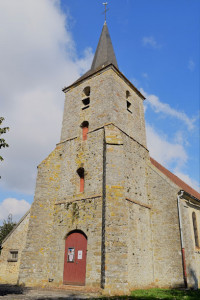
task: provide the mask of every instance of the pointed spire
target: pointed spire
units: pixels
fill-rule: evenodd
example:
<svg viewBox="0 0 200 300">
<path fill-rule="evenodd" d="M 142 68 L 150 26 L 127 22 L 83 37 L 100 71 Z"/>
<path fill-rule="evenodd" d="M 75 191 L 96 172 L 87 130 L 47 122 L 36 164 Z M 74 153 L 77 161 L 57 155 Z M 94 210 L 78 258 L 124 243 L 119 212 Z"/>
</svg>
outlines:
<svg viewBox="0 0 200 300">
<path fill-rule="evenodd" d="M 106 21 L 105 20 L 103 27 L 99 41 L 95 54 L 92 64 L 91 69 L 93 71 L 98 68 L 112 63 L 114 66 L 118 68 L 118 66 L 114 51 L 111 40 L 107 25 Z"/>
</svg>

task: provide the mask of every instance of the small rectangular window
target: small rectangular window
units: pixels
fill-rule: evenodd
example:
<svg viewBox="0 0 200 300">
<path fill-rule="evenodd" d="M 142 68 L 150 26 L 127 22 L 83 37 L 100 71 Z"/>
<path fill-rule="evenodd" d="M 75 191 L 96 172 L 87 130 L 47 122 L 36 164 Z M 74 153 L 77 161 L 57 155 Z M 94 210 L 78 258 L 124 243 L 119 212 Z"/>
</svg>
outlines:
<svg viewBox="0 0 200 300">
<path fill-rule="evenodd" d="M 18 260 L 18 250 L 10 250 L 9 254 L 8 261 L 13 262 L 17 262 Z"/>
</svg>

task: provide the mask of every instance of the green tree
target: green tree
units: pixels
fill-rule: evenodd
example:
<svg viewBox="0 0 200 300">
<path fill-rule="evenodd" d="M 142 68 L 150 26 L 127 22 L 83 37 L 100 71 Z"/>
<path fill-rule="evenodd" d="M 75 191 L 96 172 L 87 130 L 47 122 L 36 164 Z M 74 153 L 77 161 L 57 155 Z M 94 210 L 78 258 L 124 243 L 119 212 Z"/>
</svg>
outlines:
<svg viewBox="0 0 200 300">
<path fill-rule="evenodd" d="M 9 127 L 2 127 L 2 128 L 0 127 L 0 150 L 3 146 L 4 148 L 10 146 L 6 143 L 5 139 L 1 138 L 1 135 L 6 133 L 9 129 Z M 0 125 L 1 127 L 1 125 L 4 120 L 4 118 L 2 117 L 0 117 Z M 0 154 L 0 161 L 4 160 L 3 159 L 3 158 Z"/>
<path fill-rule="evenodd" d="M 2 248 L 1 247 L 2 242 L 11 231 L 14 227 L 16 224 L 16 223 L 12 221 L 12 214 L 9 214 L 7 220 L 5 220 L 4 219 L 3 224 L 4 225 L 0 226 L 0 252 Z"/>
</svg>

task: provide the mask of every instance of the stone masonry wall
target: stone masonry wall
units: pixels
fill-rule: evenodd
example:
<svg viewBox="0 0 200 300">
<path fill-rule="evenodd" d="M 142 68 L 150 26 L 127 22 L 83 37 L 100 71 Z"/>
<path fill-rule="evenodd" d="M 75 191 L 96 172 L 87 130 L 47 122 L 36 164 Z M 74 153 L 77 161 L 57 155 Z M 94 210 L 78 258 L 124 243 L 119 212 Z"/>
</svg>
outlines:
<svg viewBox="0 0 200 300">
<path fill-rule="evenodd" d="M 127 200 L 126 205 L 129 211 L 129 232 L 128 236 L 129 254 L 128 272 L 129 278 L 129 289 L 131 290 L 141 288 L 148 288 L 154 286 L 153 269 L 153 263 L 152 242 L 151 237 L 150 214 L 150 208 L 141 205 Z"/>
<path fill-rule="evenodd" d="M 123 138 L 124 150 L 124 171 L 125 193 L 125 202 L 128 212 L 128 247 L 129 251 L 128 262 L 128 277 L 130 289 L 152 286 L 153 280 L 152 241 L 150 215 L 151 208 L 149 199 L 147 195 L 147 163 L 149 160 L 149 154 L 146 148 L 141 145 L 124 133 L 121 134 Z"/>
<path fill-rule="evenodd" d="M 111 294 L 116 293 L 127 293 L 128 289 L 151 286 L 153 281 L 152 264 L 152 252 L 149 208 L 146 189 L 146 160 L 148 160 L 148 151 L 112 124 L 105 127 L 106 155 L 106 186 L 105 231 L 105 291 Z"/>
<path fill-rule="evenodd" d="M 18 224 L 16 228 L 14 230 L 5 241 L 2 246 L 3 248 L 0 257 L 0 284 L 7 284 L 5 283 L 13 284 L 18 284 L 19 266 L 21 261 L 21 257 L 22 251 L 25 246 L 28 227 L 29 221 L 30 213 L 29 213 L 25 215 L 25 216 Z M 17 250 L 18 252 L 18 258 L 16 262 L 10 260 L 11 256 L 10 255 L 10 250 Z"/>
<path fill-rule="evenodd" d="M 60 181 L 60 169 L 62 156 L 60 156 L 62 150 L 62 146 L 57 146 L 55 150 L 39 165 L 36 185 L 35 196 L 30 212 L 30 219 L 25 249 L 22 253 L 22 258 L 20 267 L 19 282 L 30 286 L 41 285 L 45 284 L 49 277 L 48 274 L 49 265 L 51 262 L 49 255 L 50 249 L 53 247 L 52 242 L 54 234 L 53 230 L 54 210 L 54 204 L 58 196 Z"/>
<path fill-rule="evenodd" d="M 65 247 L 65 239 L 67 234 L 73 230 L 78 229 L 82 231 L 86 234 L 87 238 L 87 249 L 86 272 L 86 286 L 96 287 L 100 288 L 101 280 L 101 248 L 102 218 L 101 219 L 102 211 L 102 197 L 95 197 L 97 198 L 92 198 L 77 200 L 63 204 L 59 204 L 55 206 L 54 225 L 54 231 L 55 235 L 53 243 L 55 245 L 50 254 L 52 261 L 49 271 L 50 278 L 54 279 L 51 285 L 58 284 L 62 284 L 63 280 L 64 255 Z"/>
<path fill-rule="evenodd" d="M 41 164 L 38 169 L 38 173 L 35 197 L 31 210 L 30 223 L 26 247 L 23 253 L 23 261 L 21 265 L 20 282 L 30 286 L 39 285 L 57 285 L 62 284 L 63 277 L 65 237 L 71 231 L 77 229 L 82 230 L 88 238 L 88 252 L 86 275 L 86 284 L 100 287 L 101 279 L 101 238 L 102 190 L 103 168 L 103 129 L 88 133 L 88 139 L 84 142 L 81 135 L 58 145 L 54 151 Z M 80 192 L 80 179 L 77 173 L 78 167 L 84 167 L 85 171 L 85 185 L 84 192 Z M 54 279 L 50 283 L 49 279 Z"/>
<path fill-rule="evenodd" d="M 150 200 L 152 208 L 151 211 L 151 226 L 153 250 L 154 264 L 153 268 L 155 285 L 159 287 L 175 287 L 184 286 L 183 275 L 182 260 L 180 236 L 177 205 L 177 195 L 180 189 L 150 163 L 149 162 L 148 181 L 148 196 Z"/>
<path fill-rule="evenodd" d="M 50 254 L 54 259 L 50 269 L 51 278 L 55 278 L 53 284 L 57 283 L 61 284 L 63 279 L 64 253 L 65 236 L 71 231 L 77 229 L 81 230 L 86 234 L 88 242 L 87 256 L 86 275 L 86 285 L 100 287 L 101 281 L 101 262 L 102 218 L 102 191 L 103 169 L 103 128 L 89 133 L 86 141 L 82 141 L 82 135 L 78 136 L 76 139 L 63 143 L 62 158 L 61 173 L 59 195 L 55 203 L 54 210 L 54 224 L 53 228 L 54 234 L 54 239 L 51 244 L 55 245 Z M 76 171 L 81 165 L 85 170 L 85 179 L 84 192 L 80 192 L 79 179 L 78 175 Z"/>
<path fill-rule="evenodd" d="M 79 135 L 81 123 L 85 120 L 89 122 L 89 130 L 93 130 L 107 124 L 112 122 L 139 142 L 145 146 L 146 142 L 145 125 L 144 118 L 143 101 L 141 97 L 137 95 L 133 88 L 124 81 L 116 72 L 109 68 L 100 73 L 96 74 L 68 90 L 66 94 L 61 137 L 61 141 L 74 137 Z M 86 109 L 82 109 L 84 106 L 81 100 L 86 97 L 83 93 L 84 88 L 88 86 L 90 87 L 90 104 Z M 127 109 L 127 104 L 126 91 L 129 91 L 130 95 L 127 100 L 131 103 L 131 113 Z"/>
<path fill-rule="evenodd" d="M 123 168 L 124 160 L 123 143 L 120 132 L 120 131 L 110 124 L 105 130 L 105 156 L 106 162 L 105 173 L 106 181 L 105 223 L 105 292 L 110 294 L 117 293 L 126 293 L 128 290 L 128 217 L 128 212 L 124 204 L 125 199 L 124 190 L 124 166 Z"/>
</svg>

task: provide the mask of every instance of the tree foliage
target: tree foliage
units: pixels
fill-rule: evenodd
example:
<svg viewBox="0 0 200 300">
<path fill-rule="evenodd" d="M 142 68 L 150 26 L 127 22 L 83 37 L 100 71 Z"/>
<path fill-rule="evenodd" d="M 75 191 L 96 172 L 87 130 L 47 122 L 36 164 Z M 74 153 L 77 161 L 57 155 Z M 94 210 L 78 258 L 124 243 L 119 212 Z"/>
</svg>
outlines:
<svg viewBox="0 0 200 300">
<path fill-rule="evenodd" d="M 7 220 L 5 220 L 4 219 L 3 224 L 4 225 L 0 226 L 0 248 L 1 250 L 1 246 L 2 242 L 11 231 L 14 227 L 16 224 L 16 223 L 12 221 L 12 214 L 9 214 Z"/>
<path fill-rule="evenodd" d="M 6 143 L 5 139 L 1 138 L 1 135 L 6 133 L 9 129 L 9 127 L 2 127 L 2 128 L 0 127 L 0 150 L 3 146 L 3 148 L 10 146 Z M 1 127 L 1 125 L 4 120 L 4 118 L 2 117 L 0 117 L 0 125 Z M 3 159 L 3 158 L 0 154 L 0 161 L 4 160 Z"/>
</svg>

